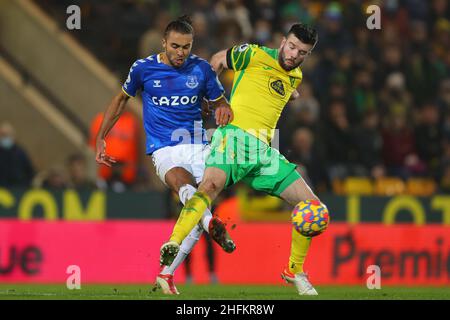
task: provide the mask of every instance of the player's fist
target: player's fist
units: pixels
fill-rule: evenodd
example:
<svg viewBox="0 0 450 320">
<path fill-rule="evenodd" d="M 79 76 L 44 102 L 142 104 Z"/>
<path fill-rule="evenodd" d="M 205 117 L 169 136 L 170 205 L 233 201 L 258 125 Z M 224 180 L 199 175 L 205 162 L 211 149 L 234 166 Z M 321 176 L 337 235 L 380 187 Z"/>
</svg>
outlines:
<svg viewBox="0 0 450 320">
<path fill-rule="evenodd" d="M 300 95 L 298 91 L 296 90 L 294 90 L 291 95 L 289 99 L 289 101 L 291 101 L 295 100 L 300 97 Z"/>
<path fill-rule="evenodd" d="M 112 157 L 108 156 L 106 153 L 106 141 L 103 139 L 97 139 L 96 142 L 96 162 L 99 164 L 103 164 L 109 167 L 110 167 L 117 161 Z"/>
<path fill-rule="evenodd" d="M 228 105 L 223 104 L 216 108 L 215 113 L 216 124 L 219 126 L 224 126 L 231 122 L 232 121 L 234 116 L 231 107 Z"/>
</svg>

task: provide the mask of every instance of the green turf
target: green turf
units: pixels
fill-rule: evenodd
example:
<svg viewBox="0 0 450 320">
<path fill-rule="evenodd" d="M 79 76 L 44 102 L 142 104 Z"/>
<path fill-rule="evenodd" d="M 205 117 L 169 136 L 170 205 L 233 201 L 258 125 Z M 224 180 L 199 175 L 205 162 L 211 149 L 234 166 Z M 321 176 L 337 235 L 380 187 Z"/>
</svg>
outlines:
<svg viewBox="0 0 450 320">
<path fill-rule="evenodd" d="M 115 299 L 119 300 L 160 299 L 181 299 L 185 300 L 222 299 L 234 299 L 273 300 L 281 299 L 285 300 L 298 299 L 350 299 L 354 300 L 363 299 L 443 299 L 450 300 L 450 287 L 385 287 L 379 290 L 370 290 L 364 287 L 356 287 L 316 286 L 320 296 L 310 297 L 297 295 L 293 287 L 285 285 L 275 286 L 257 286 L 205 285 L 179 285 L 178 289 L 182 293 L 178 296 L 166 296 L 159 291 L 153 292 L 150 285 L 85 285 L 79 290 L 69 290 L 63 285 L 36 285 L 0 284 L 0 300 L 5 299 L 56 299 L 60 300 L 73 299 L 91 300 L 96 299 L 104 300 Z"/>
</svg>

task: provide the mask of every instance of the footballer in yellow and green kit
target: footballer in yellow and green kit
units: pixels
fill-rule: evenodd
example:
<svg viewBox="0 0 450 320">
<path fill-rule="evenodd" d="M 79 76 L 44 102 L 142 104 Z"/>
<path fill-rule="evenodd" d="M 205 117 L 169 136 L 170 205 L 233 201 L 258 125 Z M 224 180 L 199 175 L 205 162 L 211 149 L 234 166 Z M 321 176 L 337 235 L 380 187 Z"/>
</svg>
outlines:
<svg viewBox="0 0 450 320">
<path fill-rule="evenodd" d="M 234 117 L 230 123 L 216 129 L 212 139 L 211 152 L 206 161 L 206 169 L 203 179 L 196 192 L 183 208 L 169 239 L 160 249 L 160 261 L 171 261 L 178 250 L 180 244 L 199 221 L 204 210 L 208 208 L 221 190 L 241 181 L 256 190 L 280 197 L 292 205 L 308 200 L 320 201 L 297 172 L 296 165 L 291 163 L 271 145 L 277 123 L 284 108 L 290 99 L 298 97 L 297 89 L 302 81 L 302 72 L 300 67 L 304 60 L 312 51 L 318 40 L 317 32 L 313 28 L 301 23 L 293 25 L 281 42 L 278 50 L 252 44 L 243 44 L 216 53 L 211 60 L 211 64 L 218 73 L 224 68 L 235 70 L 230 102 Z M 301 235 L 293 226 L 291 233 L 291 248 L 288 264 L 280 276 L 287 282 L 294 284 L 301 295 L 318 295 L 316 291 L 309 281 L 303 267 L 311 242 L 311 237 Z"/>
<path fill-rule="evenodd" d="M 226 126 L 217 128 L 213 136 L 211 146 L 211 153 L 206 163 L 206 167 L 218 167 L 227 174 L 226 188 L 241 180 L 253 188 L 279 197 L 282 192 L 300 176 L 296 169 L 296 165 L 291 163 L 275 149 L 270 146 L 279 117 L 294 90 L 298 87 L 302 80 L 302 72 L 300 67 L 287 71 L 282 68 L 278 61 L 278 50 L 252 44 L 243 44 L 232 48 L 227 51 L 227 66 L 235 71 L 234 80 L 230 97 L 230 102 L 234 115 L 234 120 Z"/>
</svg>

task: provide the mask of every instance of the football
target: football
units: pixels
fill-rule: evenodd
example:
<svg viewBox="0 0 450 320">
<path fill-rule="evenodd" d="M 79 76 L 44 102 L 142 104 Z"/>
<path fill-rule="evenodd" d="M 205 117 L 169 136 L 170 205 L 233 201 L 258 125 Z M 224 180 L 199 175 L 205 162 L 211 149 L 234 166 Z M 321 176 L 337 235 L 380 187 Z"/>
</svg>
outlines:
<svg viewBox="0 0 450 320">
<path fill-rule="evenodd" d="M 296 231 L 302 235 L 308 237 L 313 237 L 318 235 L 322 233 L 327 229 L 329 222 L 329 213 L 327 208 L 324 204 L 319 201 L 315 200 L 306 200 L 298 203 L 293 210 L 291 216 L 293 225 Z"/>
</svg>

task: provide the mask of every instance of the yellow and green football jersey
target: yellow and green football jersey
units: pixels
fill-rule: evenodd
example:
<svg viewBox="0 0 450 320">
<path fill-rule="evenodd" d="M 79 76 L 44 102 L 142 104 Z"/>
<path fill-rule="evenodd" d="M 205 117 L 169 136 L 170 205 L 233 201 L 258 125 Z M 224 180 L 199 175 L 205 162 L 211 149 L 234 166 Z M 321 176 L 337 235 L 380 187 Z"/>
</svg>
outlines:
<svg viewBox="0 0 450 320">
<path fill-rule="evenodd" d="M 235 71 L 232 89 L 230 97 L 230 103 L 234 113 L 234 120 L 230 123 L 256 136 L 267 143 L 271 141 L 273 134 L 282 111 L 289 99 L 292 93 L 302 81 L 302 72 L 299 67 L 289 71 L 284 70 L 280 65 L 278 61 L 278 50 L 252 44 L 245 44 L 229 49 L 227 53 L 227 66 Z"/>
</svg>

